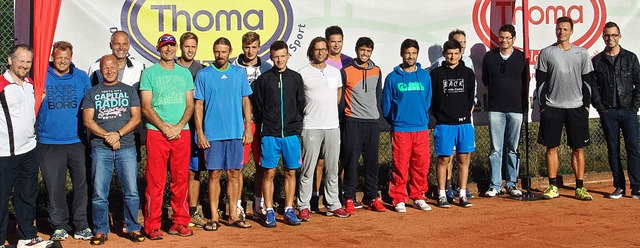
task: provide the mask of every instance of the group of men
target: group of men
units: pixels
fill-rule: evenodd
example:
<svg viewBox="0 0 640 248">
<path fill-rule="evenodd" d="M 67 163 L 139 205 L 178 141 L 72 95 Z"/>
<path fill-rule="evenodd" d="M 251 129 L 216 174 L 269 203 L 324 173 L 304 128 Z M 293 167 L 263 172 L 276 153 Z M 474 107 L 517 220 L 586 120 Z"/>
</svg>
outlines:
<svg viewBox="0 0 640 248">
<path fill-rule="evenodd" d="M 375 44 L 368 36 L 356 39 L 354 59 L 342 54 L 343 32 L 338 26 L 330 26 L 323 37 L 312 38 L 306 53 L 310 63 L 297 71 L 288 68 L 289 51 L 286 43 L 278 40 L 270 45 L 271 64 L 259 58 L 260 36 L 252 31 L 242 36 L 242 53 L 231 63 L 232 43 L 222 36 L 213 43 L 214 61 L 207 67 L 195 61 L 199 37 L 188 31 L 178 39 L 166 33 L 157 40 L 159 62 L 148 68 L 128 58 L 129 36 L 121 30 L 113 33 L 109 44 L 113 53 L 102 57 L 86 73 L 72 65 L 73 45 L 63 41 L 54 43 L 47 73 L 42 105 L 36 110 L 32 80 L 28 76 L 34 52 L 26 45 L 15 45 L 8 59 L 9 68 L 0 80 L 0 143 L 0 165 L 3 169 L 0 202 L 8 202 L 13 190 L 20 246 L 47 247 L 53 243 L 40 238 L 34 225 L 39 167 L 42 173 L 48 198 L 49 221 L 55 229 L 50 240 L 65 240 L 74 229 L 74 237 L 98 246 L 107 242 L 111 224 L 108 201 L 112 174 L 115 169 L 123 195 L 123 231 L 133 242 L 162 239 L 161 213 L 167 170 L 170 174 L 172 224 L 167 233 L 182 236 L 193 236 L 192 225 L 214 232 L 220 228 L 219 204 L 222 172 L 227 172 L 226 196 L 229 201 L 228 226 L 250 228 L 242 203 L 243 170 L 252 152 L 256 167 L 253 217 L 267 227 L 276 227 L 273 183 L 280 157 L 284 159 L 284 224 L 297 225 L 310 220 L 310 213 L 318 211 L 318 196 L 323 195 L 327 216 L 350 217 L 361 206 L 380 213 L 386 210 L 378 192 L 379 132 L 391 124 L 393 166 L 389 184 L 389 193 L 395 212 L 404 213 L 409 199 L 418 210 L 431 211 L 425 197 L 430 163 L 429 114 L 437 120 L 433 135 L 437 165 L 437 206 L 447 208 L 456 200 L 461 207 L 472 207 L 467 182 L 471 153 L 476 150 L 472 117 L 476 100 L 475 74 L 471 60 L 463 55 L 466 45 L 465 32 L 455 29 L 443 45 L 442 56 L 427 71 L 418 63 L 419 45 L 415 39 L 404 39 L 399 50 L 402 62 L 382 80 L 381 69 L 370 60 Z M 567 143 L 572 149 L 572 165 L 576 179 L 576 198 L 583 200 L 593 200 L 584 185 L 584 147 L 589 144 L 588 115 L 590 103 L 598 110 L 607 141 L 615 189 L 608 197 L 616 199 L 625 195 L 626 185 L 619 154 L 619 129 L 625 138 L 632 198 L 640 198 L 640 162 L 637 112 L 640 105 L 640 67 L 636 55 L 620 47 L 620 28 L 610 21 L 603 30 L 605 50 L 590 61 L 587 51 L 570 43 L 574 21 L 562 16 L 556 23 L 556 43 L 542 50 L 536 65 L 536 92 L 541 114 L 538 142 L 545 146 L 550 185 L 542 196 L 549 199 L 558 197 L 557 151 L 563 126 L 567 129 Z M 508 24 L 499 28 L 499 46 L 485 54 L 482 66 L 482 81 L 488 88 L 491 183 L 484 195 L 492 197 L 502 193 L 502 165 L 506 163 L 505 189 L 512 196 L 522 196 L 517 184 L 519 161 L 517 150 L 522 122 L 527 108 L 527 65 L 523 53 L 513 47 L 516 37 L 515 27 Z M 137 218 L 140 203 L 137 185 L 139 144 L 146 143 L 144 231 Z M 211 219 L 206 220 L 198 207 L 201 171 L 209 174 L 208 189 Z M 361 155 L 364 165 L 364 195 L 360 203 L 356 200 L 357 172 Z M 0 205 L 0 245 L 5 243 L 8 220 L 7 203 Z M 65 186 L 67 170 L 73 186 L 72 213 L 68 211 Z M 451 188 L 452 162 L 455 155 L 458 165 L 458 190 Z M 91 210 L 93 223 L 89 224 L 87 215 L 89 191 L 87 181 L 92 181 Z M 182 54 L 176 60 L 178 41 Z M 324 175 L 324 192 L 319 192 Z"/>
</svg>

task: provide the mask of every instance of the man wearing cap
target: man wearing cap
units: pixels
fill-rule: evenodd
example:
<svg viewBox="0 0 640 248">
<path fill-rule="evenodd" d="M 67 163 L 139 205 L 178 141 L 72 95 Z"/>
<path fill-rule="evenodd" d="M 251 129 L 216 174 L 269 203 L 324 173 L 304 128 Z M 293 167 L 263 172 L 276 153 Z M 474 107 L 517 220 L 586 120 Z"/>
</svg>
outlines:
<svg viewBox="0 0 640 248">
<path fill-rule="evenodd" d="M 194 102 L 193 95 L 194 86 L 192 76 L 188 69 L 176 65 L 174 59 L 176 52 L 176 38 L 169 34 L 164 34 L 158 39 L 157 47 L 160 57 L 160 61 L 142 72 L 140 84 L 142 111 L 147 120 L 147 136 L 146 143 L 147 155 L 146 172 L 145 176 L 147 180 L 146 201 L 144 212 L 144 228 L 150 240 L 162 240 L 161 225 L 161 209 L 166 180 L 167 164 L 168 164 L 171 177 L 171 205 L 174 212 L 172 216 L 173 224 L 168 231 L 169 235 L 190 236 L 194 233 L 188 227 L 190 220 L 187 201 L 188 175 L 190 152 L 190 135 L 188 122 L 193 113 Z"/>
</svg>

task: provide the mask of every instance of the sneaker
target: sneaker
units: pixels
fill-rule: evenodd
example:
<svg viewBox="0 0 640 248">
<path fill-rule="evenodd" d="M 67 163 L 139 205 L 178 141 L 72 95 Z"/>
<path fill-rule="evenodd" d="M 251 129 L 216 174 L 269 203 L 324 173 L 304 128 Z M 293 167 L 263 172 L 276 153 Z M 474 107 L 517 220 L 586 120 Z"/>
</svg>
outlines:
<svg viewBox="0 0 640 248">
<path fill-rule="evenodd" d="M 432 210 L 430 206 L 425 202 L 427 201 L 420 199 L 422 200 L 418 200 L 414 201 L 414 207 L 423 211 L 430 211 Z"/>
<path fill-rule="evenodd" d="M 202 217 L 198 211 L 196 211 L 191 217 L 190 221 L 189 226 L 202 227 L 206 224 L 206 222 L 204 218 Z"/>
<path fill-rule="evenodd" d="M 56 229 L 52 235 L 51 234 L 50 240 L 57 241 L 67 240 L 65 239 L 69 236 L 67 231 L 63 229 Z"/>
<path fill-rule="evenodd" d="M 640 189 L 635 189 L 634 191 L 633 189 L 631 195 L 633 199 L 640 199 Z"/>
<path fill-rule="evenodd" d="M 437 203 L 438 207 L 444 208 L 448 208 L 450 207 L 449 200 L 448 202 L 447 197 L 439 197 L 438 201 Z"/>
<path fill-rule="evenodd" d="M 266 211 L 265 210 L 259 203 L 254 202 L 253 205 L 253 214 L 252 216 L 255 221 L 260 222 L 264 222 L 265 220 Z"/>
<path fill-rule="evenodd" d="M 587 187 L 580 187 L 582 188 L 577 188 L 575 192 L 575 197 L 580 200 L 589 201 L 591 201 L 593 198 L 588 192 L 586 188 Z"/>
<path fill-rule="evenodd" d="M 299 220 L 294 211 L 293 208 L 288 208 L 290 209 L 285 210 L 284 215 L 284 223 L 293 226 L 297 226 L 301 224 L 300 220 Z"/>
<path fill-rule="evenodd" d="M 467 197 L 461 197 L 459 203 L 460 207 L 466 208 L 474 206 L 469 202 L 469 201 Z"/>
<path fill-rule="evenodd" d="M 356 201 L 354 201 L 354 208 L 357 209 L 362 209 L 363 207 L 363 205 Z"/>
<path fill-rule="evenodd" d="M 143 242 L 145 239 L 145 237 L 141 231 L 133 231 L 135 232 L 128 233 L 128 236 L 131 241 L 136 242 Z"/>
<path fill-rule="evenodd" d="M 376 197 L 375 199 L 371 201 L 368 207 L 370 210 L 378 212 L 385 212 L 386 210 L 386 209 L 380 197 Z"/>
<path fill-rule="evenodd" d="M 395 207 L 396 212 L 401 213 L 406 213 L 406 209 L 405 204 L 404 202 L 400 202 L 396 204 Z"/>
<path fill-rule="evenodd" d="M 320 211 L 319 208 L 319 196 L 316 196 L 312 195 L 311 199 L 309 205 L 310 203 L 310 212 L 314 213 L 318 213 Z"/>
<path fill-rule="evenodd" d="M 54 242 L 55 241 L 47 240 L 43 240 L 41 237 L 37 236 L 35 238 L 29 239 L 19 240 L 17 246 L 18 247 L 31 247 L 44 248 L 48 248 L 52 246 Z"/>
<path fill-rule="evenodd" d="M 350 214 L 355 214 L 355 201 L 354 203 L 353 199 L 348 198 L 345 202 L 345 207 L 346 211 Z"/>
<path fill-rule="evenodd" d="M 276 222 L 275 213 L 273 209 L 271 209 L 266 211 L 265 218 L 264 222 L 266 227 L 271 228 L 276 227 Z"/>
<path fill-rule="evenodd" d="M 91 238 L 90 244 L 93 245 L 103 245 L 108 239 L 108 235 L 103 233 L 96 233 L 96 235 Z"/>
<path fill-rule="evenodd" d="M 73 237 L 77 240 L 90 240 L 93 238 L 93 234 L 90 228 L 86 228 L 86 229 L 80 231 L 76 231 Z"/>
<path fill-rule="evenodd" d="M 558 189 L 557 186 L 551 185 L 549 185 L 545 190 L 542 196 L 543 199 L 550 199 L 559 197 Z"/>
<path fill-rule="evenodd" d="M 446 200 L 450 202 L 455 202 L 456 198 L 456 196 L 459 194 L 452 189 L 447 189 L 446 192 Z"/>
<path fill-rule="evenodd" d="M 238 219 L 244 221 L 246 220 L 246 214 L 244 208 L 241 206 L 237 206 L 237 211 Z"/>
<path fill-rule="evenodd" d="M 310 218 L 310 210 L 307 208 L 303 208 L 305 209 L 299 210 L 299 215 L 298 217 L 301 222 L 309 222 Z M 328 211 L 327 214 L 329 213 Z"/>
<path fill-rule="evenodd" d="M 511 186 L 507 188 L 507 192 L 510 196 L 517 197 L 522 196 L 522 192 L 515 186 Z"/>
<path fill-rule="evenodd" d="M 193 235 L 193 231 L 186 226 L 184 225 L 178 224 L 174 224 L 168 231 L 169 234 L 173 235 L 177 235 L 183 237 L 185 237 Z"/>
<path fill-rule="evenodd" d="M 155 229 L 148 233 L 147 234 L 148 238 L 151 240 L 161 240 L 163 239 L 163 235 L 162 233 L 159 229 Z"/>
<path fill-rule="evenodd" d="M 346 218 L 351 216 L 352 215 L 345 210 L 347 209 L 342 208 L 338 208 L 338 209 L 331 211 L 327 211 L 327 216 L 335 216 L 341 218 Z"/>
<path fill-rule="evenodd" d="M 489 197 L 493 197 L 497 196 L 500 192 L 498 192 L 498 190 L 494 188 L 491 188 L 485 192 L 485 196 Z"/>
<path fill-rule="evenodd" d="M 619 188 L 616 188 L 613 192 L 608 195 L 609 198 L 614 199 L 618 199 L 622 197 L 625 193 L 623 189 Z"/>
</svg>

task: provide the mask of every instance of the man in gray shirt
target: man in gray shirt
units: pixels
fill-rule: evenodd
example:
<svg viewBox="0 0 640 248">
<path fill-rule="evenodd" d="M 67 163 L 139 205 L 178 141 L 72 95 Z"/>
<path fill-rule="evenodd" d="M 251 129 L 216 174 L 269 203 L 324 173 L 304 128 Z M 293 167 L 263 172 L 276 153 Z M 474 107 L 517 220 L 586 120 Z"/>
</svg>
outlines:
<svg viewBox="0 0 640 248">
<path fill-rule="evenodd" d="M 555 32 L 557 39 L 556 43 L 542 50 L 536 65 L 537 97 L 540 108 L 540 124 L 538 142 L 547 147 L 545 156 L 547 165 L 549 180 L 549 187 L 544 191 L 543 198 L 548 199 L 559 197 L 557 185 L 557 173 L 559 162 L 557 153 L 563 126 L 567 129 L 567 144 L 572 148 L 572 166 L 576 180 L 576 188 L 575 197 L 581 200 L 593 200 L 583 184 L 585 163 L 583 147 L 588 146 L 590 141 L 589 137 L 588 116 L 590 101 L 589 74 L 593 69 L 587 50 L 572 44 L 570 38 L 573 32 L 573 21 L 568 17 L 561 17 L 557 19 Z"/>
</svg>

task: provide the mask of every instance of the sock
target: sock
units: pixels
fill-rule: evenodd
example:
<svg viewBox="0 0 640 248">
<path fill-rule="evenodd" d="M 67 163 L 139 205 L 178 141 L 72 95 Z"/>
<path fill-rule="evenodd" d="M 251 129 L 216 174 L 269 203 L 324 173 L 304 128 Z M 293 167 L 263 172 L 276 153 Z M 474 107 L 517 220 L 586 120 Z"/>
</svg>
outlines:
<svg viewBox="0 0 640 248">
<path fill-rule="evenodd" d="M 549 177 L 549 184 L 557 187 L 557 178 L 553 178 Z"/>
<path fill-rule="evenodd" d="M 242 200 L 238 200 L 237 203 L 237 207 L 240 208 L 242 207 Z"/>
<path fill-rule="evenodd" d="M 445 189 L 450 189 L 452 188 L 451 183 L 451 178 L 449 178 L 448 180 L 447 178 L 445 185 Z"/>
<path fill-rule="evenodd" d="M 439 197 L 445 197 L 446 199 L 446 190 L 439 190 Z"/>
<path fill-rule="evenodd" d="M 197 207 L 189 207 L 189 215 L 192 216 L 194 215 L 197 210 Z"/>
<path fill-rule="evenodd" d="M 460 189 L 459 194 L 460 198 L 466 198 L 466 189 Z"/>
<path fill-rule="evenodd" d="M 274 211 L 274 209 L 272 208 L 267 208 L 266 211 Z"/>
<path fill-rule="evenodd" d="M 580 180 L 576 179 L 576 188 L 580 188 L 584 187 L 583 182 L 583 180 Z"/>
<path fill-rule="evenodd" d="M 261 197 L 255 197 L 254 204 L 255 205 L 257 205 L 261 207 L 264 207 L 263 198 Z"/>
<path fill-rule="evenodd" d="M 285 207 L 285 211 L 284 209 L 285 212 L 289 210 L 290 208 L 293 212 L 293 207 L 292 206 L 289 206 Z"/>
<path fill-rule="evenodd" d="M 319 195 L 319 191 L 314 191 L 312 194 L 313 197 L 318 197 Z"/>
</svg>

